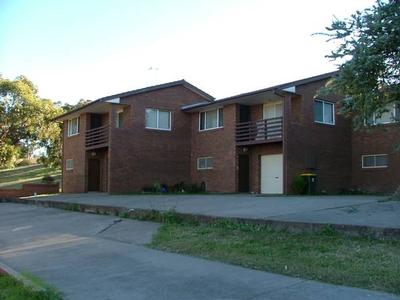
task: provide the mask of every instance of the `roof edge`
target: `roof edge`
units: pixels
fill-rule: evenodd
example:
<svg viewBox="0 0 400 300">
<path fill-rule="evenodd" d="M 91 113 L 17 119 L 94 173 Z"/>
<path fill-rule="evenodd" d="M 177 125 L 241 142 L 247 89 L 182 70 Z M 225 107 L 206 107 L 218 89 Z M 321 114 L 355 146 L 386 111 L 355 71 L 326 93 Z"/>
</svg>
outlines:
<svg viewBox="0 0 400 300">
<path fill-rule="evenodd" d="M 215 98 L 212 96 L 193 85 L 183 79 L 179 80 L 166 83 L 160 84 L 138 89 L 132 90 L 125 92 L 102 97 L 91 102 L 78 108 L 72 110 L 63 114 L 52 119 L 52 121 L 57 121 L 62 118 L 66 116 L 88 107 L 99 102 L 104 102 L 111 99 L 118 98 L 127 97 L 133 95 L 149 92 L 181 85 L 195 93 L 203 97 L 207 102 L 213 102 Z"/>
<path fill-rule="evenodd" d="M 336 75 L 340 71 L 334 71 L 326 73 L 305 78 L 298 80 L 285 83 L 253 91 L 247 92 L 224 98 L 214 100 L 212 103 L 223 103 L 236 98 L 244 97 L 254 95 L 265 92 L 276 90 L 278 90 L 295 85 L 301 85 L 325 79 L 330 78 Z M 185 111 L 189 111 L 192 109 L 196 108 L 210 105 L 210 103 L 203 103 L 205 104 L 198 103 L 198 105 L 191 107 L 184 107 L 181 109 Z"/>
</svg>

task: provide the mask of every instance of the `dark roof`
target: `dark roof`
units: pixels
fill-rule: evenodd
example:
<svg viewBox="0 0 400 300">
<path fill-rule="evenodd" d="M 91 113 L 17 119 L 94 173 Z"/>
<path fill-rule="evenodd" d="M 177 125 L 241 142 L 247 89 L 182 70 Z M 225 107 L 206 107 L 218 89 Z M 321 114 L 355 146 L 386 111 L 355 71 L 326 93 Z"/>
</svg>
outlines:
<svg viewBox="0 0 400 300">
<path fill-rule="evenodd" d="M 332 72 L 326 73 L 315 76 L 310 77 L 303 79 L 285 83 L 258 90 L 250 92 L 240 94 L 216 100 L 210 103 L 200 102 L 195 104 L 184 106 L 183 105 L 182 110 L 187 111 L 191 110 L 196 108 L 203 107 L 217 103 L 222 103 L 239 98 L 258 94 L 270 91 L 277 90 L 281 90 L 289 87 L 301 85 L 333 77 L 339 72 L 337 70 Z"/>
<path fill-rule="evenodd" d="M 70 111 L 59 116 L 53 119 L 55 120 L 90 106 L 99 102 L 103 102 L 111 99 L 118 98 L 126 97 L 138 94 L 149 92 L 181 85 L 205 98 L 206 101 L 212 102 L 215 98 L 198 88 L 193 85 L 182 79 L 182 80 L 175 81 L 143 88 L 129 91 L 108 96 L 97 99 L 85 105 Z"/>
</svg>

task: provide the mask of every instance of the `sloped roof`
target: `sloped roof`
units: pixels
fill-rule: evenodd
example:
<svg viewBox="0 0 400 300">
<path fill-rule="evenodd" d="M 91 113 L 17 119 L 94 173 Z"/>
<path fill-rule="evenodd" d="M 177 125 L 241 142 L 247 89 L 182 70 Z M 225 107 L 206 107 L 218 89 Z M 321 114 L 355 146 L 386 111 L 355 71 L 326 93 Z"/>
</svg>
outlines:
<svg viewBox="0 0 400 300">
<path fill-rule="evenodd" d="M 172 87 L 181 85 L 185 87 L 193 92 L 198 94 L 202 97 L 208 102 L 212 102 L 215 98 L 198 88 L 193 85 L 182 79 L 182 80 L 175 81 L 143 88 L 133 90 L 121 93 L 111 95 L 97 99 L 83 106 L 70 111 L 59 116 L 53 119 L 58 120 L 63 118 L 68 115 L 75 113 L 80 110 L 84 109 L 100 102 L 105 102 L 109 100 L 117 98 L 121 98 L 130 96 L 154 91 Z"/>
<path fill-rule="evenodd" d="M 225 98 L 217 99 L 212 102 L 201 102 L 189 105 L 183 106 L 181 110 L 188 111 L 193 110 L 211 105 L 218 103 L 224 104 L 232 102 L 241 98 L 259 94 L 271 91 L 278 90 L 282 90 L 294 86 L 302 85 L 313 82 L 333 77 L 339 72 L 337 70 L 332 72 L 326 73 L 315 76 L 310 77 L 303 79 L 289 82 L 258 90 L 231 96 Z"/>
</svg>

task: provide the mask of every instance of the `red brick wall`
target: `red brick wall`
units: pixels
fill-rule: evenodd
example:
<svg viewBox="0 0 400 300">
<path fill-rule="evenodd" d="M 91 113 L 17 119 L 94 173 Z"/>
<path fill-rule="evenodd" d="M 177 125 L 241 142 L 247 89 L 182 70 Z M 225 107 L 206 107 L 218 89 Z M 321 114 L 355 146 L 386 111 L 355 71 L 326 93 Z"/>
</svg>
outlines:
<svg viewBox="0 0 400 300">
<path fill-rule="evenodd" d="M 181 86 L 174 87 L 137 95 L 121 99 L 122 103 L 131 104 L 124 112 L 124 128 L 112 128 L 109 152 L 109 192 L 121 192 L 140 191 L 145 186 L 152 186 L 154 182 L 158 181 L 163 184 L 173 185 L 181 181 L 190 182 L 190 147 L 191 133 L 190 128 L 191 116 L 181 110 L 181 106 L 204 101 L 199 95 Z M 166 109 L 172 111 L 172 131 L 166 131 L 149 129 L 145 128 L 145 108 Z"/>
<path fill-rule="evenodd" d="M 228 105 L 223 108 L 224 124 L 223 128 L 208 130 L 199 132 L 199 112 L 191 113 L 191 130 L 192 132 L 190 169 L 192 182 L 199 184 L 204 181 L 208 191 L 217 192 L 237 192 L 237 160 L 235 138 L 235 128 L 238 115 L 238 108 L 236 104 Z M 213 170 L 197 170 L 197 157 L 213 156 Z"/>
<path fill-rule="evenodd" d="M 398 125 L 380 125 L 368 131 L 357 131 L 353 132 L 352 147 L 353 151 L 352 160 L 353 174 L 352 187 L 364 191 L 370 192 L 393 193 L 400 184 L 400 174 L 399 170 L 400 164 L 400 152 L 395 150 L 395 146 L 400 143 L 400 129 Z M 367 155 L 370 154 L 389 154 L 388 168 L 365 169 L 362 169 L 362 155 Z"/>
<path fill-rule="evenodd" d="M 0 189 L 0 198 L 14 198 L 27 196 L 31 196 L 35 194 L 51 194 L 58 193 L 59 191 L 59 185 L 58 183 L 56 184 L 24 184 L 22 185 L 22 189 Z"/>
<path fill-rule="evenodd" d="M 80 131 L 78 135 L 67 137 L 67 132 L 68 128 L 67 121 L 64 121 L 63 128 L 63 149 L 62 172 L 63 176 L 62 185 L 62 191 L 65 193 L 79 193 L 86 192 L 86 162 L 85 139 L 85 131 L 87 127 L 87 123 L 88 115 L 84 114 L 80 116 Z M 64 168 L 66 168 L 66 159 L 74 159 L 74 169 L 68 171 Z"/>
<path fill-rule="evenodd" d="M 335 126 L 315 123 L 313 109 L 314 97 L 318 89 L 325 84 L 325 80 L 316 82 L 296 87 L 296 93 L 302 95 L 300 103 L 298 97 L 294 97 L 290 101 L 286 100 L 288 121 L 285 133 L 287 137 L 285 146 L 287 169 L 286 189 L 290 194 L 292 180 L 297 175 L 304 172 L 314 172 L 318 175 L 317 182 L 317 192 L 337 193 L 344 189 L 348 189 L 351 185 L 351 130 L 350 121 L 341 115 L 335 114 Z M 332 102 L 337 102 L 341 98 L 332 96 L 318 97 Z M 337 104 L 335 105 L 336 113 L 338 110 Z M 317 167 L 312 170 L 313 166 Z"/>
</svg>

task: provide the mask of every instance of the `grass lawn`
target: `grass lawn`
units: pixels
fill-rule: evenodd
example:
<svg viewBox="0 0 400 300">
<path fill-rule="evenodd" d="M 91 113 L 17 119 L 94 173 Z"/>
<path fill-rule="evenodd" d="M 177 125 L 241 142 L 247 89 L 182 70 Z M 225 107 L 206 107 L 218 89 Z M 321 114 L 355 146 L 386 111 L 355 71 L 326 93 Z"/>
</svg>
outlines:
<svg viewBox="0 0 400 300">
<path fill-rule="evenodd" d="M 11 169 L 0 170 L 0 188 L 21 188 L 23 183 L 41 183 L 42 178 L 46 175 L 50 175 L 54 177 L 56 181 L 60 182 L 61 178 L 61 173 L 60 169 L 50 168 L 40 164 L 18 167 Z"/>
<path fill-rule="evenodd" d="M 35 291 L 31 288 L 23 285 L 23 284 L 12 277 L 7 275 L 0 275 L 0 300 L 60 300 L 63 298 L 53 289 L 47 288 L 43 291 Z"/>
<path fill-rule="evenodd" d="M 162 226 L 149 246 L 157 249 L 221 261 L 249 268 L 342 285 L 378 290 L 400 294 L 400 241 L 385 241 L 363 238 L 353 238 L 340 235 L 327 228 L 324 232 L 311 234 L 297 234 L 279 231 L 273 231 L 265 227 L 250 225 L 241 225 L 228 222 L 208 225 L 201 225 L 171 222 Z"/>
</svg>

